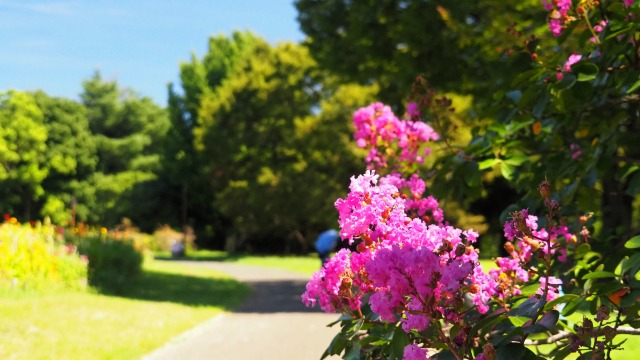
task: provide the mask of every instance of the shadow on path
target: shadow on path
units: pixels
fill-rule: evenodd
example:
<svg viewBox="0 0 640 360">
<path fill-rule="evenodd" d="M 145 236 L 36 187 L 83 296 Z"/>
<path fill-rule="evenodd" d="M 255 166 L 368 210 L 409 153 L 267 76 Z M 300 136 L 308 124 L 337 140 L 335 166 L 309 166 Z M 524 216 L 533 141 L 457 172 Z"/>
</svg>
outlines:
<svg viewBox="0 0 640 360">
<path fill-rule="evenodd" d="M 113 296 L 150 301 L 169 302 L 192 306 L 211 306 L 220 307 L 228 311 L 232 310 L 251 293 L 250 287 L 233 279 L 199 277 L 186 275 L 180 275 L 146 270 L 134 282 L 121 293 Z"/>
<path fill-rule="evenodd" d="M 305 290 L 306 284 L 310 276 L 283 270 L 235 263 L 208 261 L 183 261 L 188 266 L 205 267 L 228 275 L 243 283 L 251 292 L 239 306 L 226 313 L 219 315 L 180 335 L 152 353 L 145 356 L 143 360 L 257 359 L 266 360 L 301 359 L 319 359 L 336 334 L 337 330 L 326 326 L 337 319 L 339 315 L 322 313 L 318 307 L 308 308 L 301 302 L 301 295 Z"/>
<path fill-rule="evenodd" d="M 322 312 L 318 306 L 311 308 L 306 307 L 301 300 L 301 296 L 306 289 L 306 285 L 311 275 L 300 274 L 285 270 L 274 268 L 269 268 L 252 265 L 212 261 L 180 261 L 183 263 L 193 266 L 205 267 L 225 273 L 239 281 L 251 289 L 251 293 L 242 304 L 231 311 L 238 313 L 317 313 Z"/>
<path fill-rule="evenodd" d="M 294 312 L 299 313 L 318 312 L 322 312 L 318 306 L 311 308 L 305 306 L 301 300 L 301 294 L 305 291 L 306 281 L 302 280 L 285 280 L 281 281 L 261 281 L 245 282 L 253 291 L 251 296 L 233 311 L 239 313 L 263 313 Z"/>
</svg>

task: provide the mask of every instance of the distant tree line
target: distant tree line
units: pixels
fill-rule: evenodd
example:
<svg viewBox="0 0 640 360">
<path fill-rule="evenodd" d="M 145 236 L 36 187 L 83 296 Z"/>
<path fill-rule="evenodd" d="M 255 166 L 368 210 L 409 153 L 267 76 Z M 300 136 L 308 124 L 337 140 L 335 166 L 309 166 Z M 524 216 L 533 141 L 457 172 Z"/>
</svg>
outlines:
<svg viewBox="0 0 640 360">
<path fill-rule="evenodd" d="M 110 227 L 120 224 L 125 217 L 142 230 L 150 232 L 164 223 L 181 230 L 185 225 L 195 228 L 199 246 L 263 252 L 311 252 L 309 240 L 322 230 L 337 226 L 332 202 L 345 193 L 349 177 L 361 169 L 361 157 L 351 140 L 350 115 L 358 107 L 373 100 L 377 86 L 346 84 L 319 68 L 304 46 L 288 43 L 272 46 L 254 34 L 237 32 L 228 37 L 219 36 L 209 39 L 209 52 L 201 59 L 195 56 L 180 66 L 180 86 L 169 85 L 169 107 L 164 109 L 131 90 L 119 88 L 115 81 L 105 81 L 98 72 L 84 82 L 79 102 L 49 96 L 41 91 L 31 93 L 10 91 L 0 96 L 0 210 L 26 221 L 50 217 L 55 224 L 66 225 L 81 222 Z"/>
</svg>

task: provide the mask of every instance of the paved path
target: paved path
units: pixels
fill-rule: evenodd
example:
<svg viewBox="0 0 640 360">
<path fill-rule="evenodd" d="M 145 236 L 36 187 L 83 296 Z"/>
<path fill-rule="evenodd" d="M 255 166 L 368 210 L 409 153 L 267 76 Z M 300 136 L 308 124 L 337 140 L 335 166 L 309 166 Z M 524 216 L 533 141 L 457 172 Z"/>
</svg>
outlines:
<svg viewBox="0 0 640 360">
<path fill-rule="evenodd" d="M 297 359 L 306 360 L 319 359 L 339 329 L 337 325 L 331 328 L 325 326 L 336 319 L 339 315 L 322 313 L 317 307 L 310 309 L 301 304 L 300 296 L 304 291 L 308 276 L 277 269 L 220 262 L 184 261 L 192 266 L 204 266 L 227 274 L 251 286 L 253 291 L 248 300 L 232 313 L 225 313 L 209 320 L 174 339 L 162 347 L 144 357 L 143 360 L 234 359 L 242 360 L 246 359 L 279 360 Z"/>
</svg>

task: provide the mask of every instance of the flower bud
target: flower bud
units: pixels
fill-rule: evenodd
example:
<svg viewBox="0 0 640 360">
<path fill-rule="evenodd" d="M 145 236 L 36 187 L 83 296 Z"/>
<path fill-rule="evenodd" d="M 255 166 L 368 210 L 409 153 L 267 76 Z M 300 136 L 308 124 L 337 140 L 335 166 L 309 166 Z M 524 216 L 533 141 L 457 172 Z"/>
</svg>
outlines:
<svg viewBox="0 0 640 360">
<path fill-rule="evenodd" d="M 508 241 L 504 244 L 504 247 L 508 254 L 510 254 L 514 252 L 515 248 L 512 242 Z"/>
<path fill-rule="evenodd" d="M 456 257 L 459 257 L 465 254 L 466 250 L 466 246 L 461 243 L 460 243 L 456 246 L 455 253 Z"/>
<path fill-rule="evenodd" d="M 603 305 L 601 305 L 597 312 L 595 319 L 599 322 L 608 320 L 610 317 L 610 309 L 607 307 Z"/>
<path fill-rule="evenodd" d="M 546 181 L 544 181 L 538 185 L 538 189 L 542 197 L 545 199 L 549 198 L 549 197 L 551 194 L 551 187 L 550 183 L 545 180 Z"/>
<path fill-rule="evenodd" d="M 490 343 L 488 343 L 484 345 L 483 350 L 484 359 L 487 360 L 495 360 L 496 356 L 496 351 L 492 344 Z"/>
<path fill-rule="evenodd" d="M 593 330 L 593 323 L 590 319 L 586 318 L 584 318 L 583 321 L 583 325 L 584 333 L 587 334 L 591 334 Z"/>
<path fill-rule="evenodd" d="M 579 337 L 575 335 L 571 335 L 569 338 L 569 343 L 570 351 L 573 352 L 577 352 L 580 346 L 580 341 Z"/>
<path fill-rule="evenodd" d="M 617 334 L 615 329 L 610 326 L 606 326 L 603 330 L 605 338 L 607 341 L 611 341 Z"/>
</svg>

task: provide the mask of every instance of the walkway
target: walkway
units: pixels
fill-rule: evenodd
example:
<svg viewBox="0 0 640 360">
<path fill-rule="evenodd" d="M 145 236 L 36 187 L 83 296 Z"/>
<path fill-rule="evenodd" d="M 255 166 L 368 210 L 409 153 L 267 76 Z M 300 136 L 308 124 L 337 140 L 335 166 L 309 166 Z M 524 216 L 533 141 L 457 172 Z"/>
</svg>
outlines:
<svg viewBox="0 0 640 360">
<path fill-rule="evenodd" d="M 253 292 L 249 299 L 232 313 L 225 313 L 215 317 L 176 338 L 142 359 L 144 360 L 237 359 L 285 360 L 290 359 L 312 360 L 319 359 L 339 329 L 338 325 L 328 329 L 327 324 L 337 319 L 339 315 L 322 313 L 317 307 L 310 309 L 301 304 L 300 297 L 310 276 L 298 274 L 283 270 L 231 263 L 205 261 L 184 261 L 193 266 L 204 266 L 229 275 L 253 287 Z"/>
</svg>

